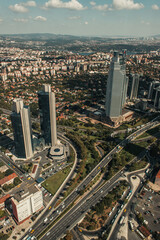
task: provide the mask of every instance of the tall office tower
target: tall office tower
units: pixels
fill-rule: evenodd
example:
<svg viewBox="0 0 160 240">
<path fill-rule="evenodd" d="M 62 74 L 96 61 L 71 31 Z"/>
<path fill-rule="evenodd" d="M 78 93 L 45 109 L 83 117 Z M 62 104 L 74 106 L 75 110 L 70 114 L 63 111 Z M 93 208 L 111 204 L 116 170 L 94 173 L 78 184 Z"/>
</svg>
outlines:
<svg viewBox="0 0 160 240">
<path fill-rule="evenodd" d="M 156 88 L 156 92 L 154 102 L 154 107 L 158 109 L 159 111 L 160 109 L 160 86 Z"/>
<path fill-rule="evenodd" d="M 46 145 L 48 145 L 55 146 L 57 143 L 57 138 L 56 119 L 56 112 L 55 99 L 55 95 L 51 90 L 51 86 L 48 84 L 44 84 L 43 86 L 43 90 L 38 93 L 38 98 L 40 114 L 40 121 L 42 134 L 45 140 Z"/>
<path fill-rule="evenodd" d="M 139 82 L 139 74 L 131 74 L 129 79 L 129 83 L 128 92 L 129 99 L 136 99 L 138 94 Z"/>
<path fill-rule="evenodd" d="M 27 159 L 32 157 L 33 155 L 32 136 L 31 124 L 30 115 L 30 109 L 28 106 L 24 106 L 23 104 L 23 100 L 19 99 L 15 99 L 13 102 L 11 118 L 14 134 L 15 147 L 16 153 L 18 157 L 25 158 Z"/>
<path fill-rule="evenodd" d="M 116 51 L 115 53 L 110 66 L 108 79 L 106 93 L 106 116 L 110 118 L 110 119 L 117 118 L 122 114 L 122 107 L 124 106 L 126 99 L 128 82 L 128 78 L 126 76 L 125 63 L 123 59 L 119 57 L 119 55 Z"/>
<path fill-rule="evenodd" d="M 156 87 L 160 86 L 160 82 L 158 81 L 154 81 L 150 83 L 149 91 L 148 95 L 148 99 L 150 99 L 154 100 L 155 99 L 156 89 L 155 91 Z"/>
</svg>

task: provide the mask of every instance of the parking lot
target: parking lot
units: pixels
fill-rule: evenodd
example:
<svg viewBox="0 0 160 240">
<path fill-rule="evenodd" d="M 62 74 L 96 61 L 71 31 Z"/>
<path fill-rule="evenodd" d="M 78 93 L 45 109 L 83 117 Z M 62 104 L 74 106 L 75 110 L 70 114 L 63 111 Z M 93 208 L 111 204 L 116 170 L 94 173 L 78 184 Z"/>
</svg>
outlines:
<svg viewBox="0 0 160 240">
<path fill-rule="evenodd" d="M 144 188 L 142 192 L 141 193 L 140 198 L 137 198 L 136 210 L 141 213 L 145 221 L 143 222 L 153 231 L 159 231 L 160 229 L 160 195 L 152 190 L 148 188 Z"/>
</svg>

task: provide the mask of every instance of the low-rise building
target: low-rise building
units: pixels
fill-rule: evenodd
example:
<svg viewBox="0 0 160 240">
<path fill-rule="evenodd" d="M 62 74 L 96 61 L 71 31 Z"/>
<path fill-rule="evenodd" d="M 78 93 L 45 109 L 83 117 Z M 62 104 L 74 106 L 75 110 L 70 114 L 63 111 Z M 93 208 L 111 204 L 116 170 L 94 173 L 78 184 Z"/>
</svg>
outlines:
<svg viewBox="0 0 160 240">
<path fill-rule="evenodd" d="M 17 177 L 18 177 L 16 173 L 14 173 L 10 174 L 9 176 L 7 176 L 0 180 L 0 186 L 3 186 L 5 184 L 9 184 L 13 183 L 14 179 Z"/>
<path fill-rule="evenodd" d="M 36 186 L 31 186 L 29 189 L 21 190 L 14 195 L 11 199 L 12 206 L 13 212 L 14 217 L 18 224 L 20 224 L 32 216 L 33 213 L 40 211 L 43 207 L 43 198 L 42 191 L 35 185 Z"/>
<path fill-rule="evenodd" d="M 160 186 L 160 170 L 159 170 L 156 176 L 155 183 L 156 184 Z"/>
<path fill-rule="evenodd" d="M 0 209 L 3 209 L 5 207 L 5 203 L 8 198 L 10 198 L 10 195 L 8 194 L 0 198 Z"/>
</svg>

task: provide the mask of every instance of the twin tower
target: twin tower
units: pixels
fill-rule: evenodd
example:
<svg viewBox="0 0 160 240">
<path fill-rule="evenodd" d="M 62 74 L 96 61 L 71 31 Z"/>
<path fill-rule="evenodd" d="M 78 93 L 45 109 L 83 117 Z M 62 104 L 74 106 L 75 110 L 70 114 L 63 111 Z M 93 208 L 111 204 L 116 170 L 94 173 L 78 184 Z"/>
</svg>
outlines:
<svg viewBox="0 0 160 240">
<path fill-rule="evenodd" d="M 19 158 L 23 158 L 27 159 L 32 157 L 34 152 L 33 145 L 32 130 L 31 126 L 30 109 L 28 106 L 24 106 L 23 101 L 22 99 L 14 99 L 13 104 L 11 118 L 13 128 L 14 136 L 15 148 L 16 154 Z M 57 137 L 56 118 L 56 114 L 55 95 L 51 90 L 51 86 L 47 84 L 44 84 L 43 87 L 42 91 L 38 92 L 38 100 L 40 115 L 40 122 L 42 135 L 44 139 L 47 146 L 55 147 L 57 144 Z"/>
</svg>

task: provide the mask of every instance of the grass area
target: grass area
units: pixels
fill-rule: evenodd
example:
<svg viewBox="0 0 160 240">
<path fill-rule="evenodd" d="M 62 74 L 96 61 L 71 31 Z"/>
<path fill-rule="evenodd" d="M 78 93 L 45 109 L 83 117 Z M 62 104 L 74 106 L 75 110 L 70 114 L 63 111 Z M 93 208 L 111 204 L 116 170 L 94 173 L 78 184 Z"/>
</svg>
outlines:
<svg viewBox="0 0 160 240">
<path fill-rule="evenodd" d="M 41 185 L 45 188 L 53 195 L 54 195 L 64 181 L 68 175 L 71 170 L 72 165 L 70 165 L 68 166 L 62 170 L 58 172 L 52 176 L 47 179 L 47 180 Z"/>
<path fill-rule="evenodd" d="M 145 168 L 148 163 L 147 159 L 145 158 L 143 158 L 143 159 L 137 162 L 131 164 L 128 168 L 128 169 L 130 172 L 138 170 Z"/>
<path fill-rule="evenodd" d="M 68 163 L 73 163 L 75 159 L 75 154 L 72 148 L 73 147 L 69 147 L 70 151 L 70 155 L 67 160 Z"/>
</svg>

